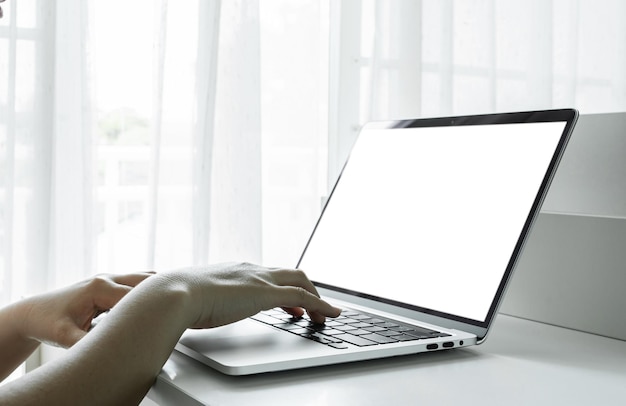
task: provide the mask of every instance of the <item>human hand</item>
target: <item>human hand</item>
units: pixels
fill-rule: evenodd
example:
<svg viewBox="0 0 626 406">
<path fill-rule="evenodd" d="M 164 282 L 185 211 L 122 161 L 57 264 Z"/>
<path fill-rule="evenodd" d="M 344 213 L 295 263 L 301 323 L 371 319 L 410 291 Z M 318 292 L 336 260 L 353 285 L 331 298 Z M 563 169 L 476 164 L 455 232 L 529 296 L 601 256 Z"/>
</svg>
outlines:
<svg viewBox="0 0 626 406">
<path fill-rule="evenodd" d="M 100 275 L 67 287 L 25 299 L 22 304 L 20 332 L 22 336 L 52 345 L 64 347 L 70 347 L 78 341 L 89 331 L 93 318 L 101 313 L 110 309 L 135 286 L 153 273 L 135 273 L 123 275 Z"/>
<path fill-rule="evenodd" d="M 337 317 L 342 311 L 320 299 L 317 291 L 313 284 L 301 270 L 270 268 L 245 263 L 241 264 L 222 264 L 201 268 L 188 268 L 160 275 L 179 281 L 190 288 L 191 296 L 194 302 L 190 328 L 210 328 L 228 324 L 252 316 L 260 311 L 280 306 L 286 311 L 297 317 L 302 316 L 305 310 L 314 322 L 323 323 L 326 317 Z"/>
</svg>

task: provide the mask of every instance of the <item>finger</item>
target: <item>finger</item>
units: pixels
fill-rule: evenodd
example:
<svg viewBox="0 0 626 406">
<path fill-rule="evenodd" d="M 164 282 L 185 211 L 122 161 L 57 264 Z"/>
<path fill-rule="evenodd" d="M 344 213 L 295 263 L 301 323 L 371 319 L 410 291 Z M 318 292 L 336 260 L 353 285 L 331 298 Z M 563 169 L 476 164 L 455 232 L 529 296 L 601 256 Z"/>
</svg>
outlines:
<svg viewBox="0 0 626 406">
<path fill-rule="evenodd" d="M 278 303 L 274 303 L 273 307 L 280 306 L 288 309 L 299 308 L 304 308 L 310 316 L 312 321 L 316 323 L 324 323 L 326 317 L 337 317 L 341 313 L 340 309 L 333 306 L 321 299 L 316 295 L 301 287 L 295 286 L 284 286 L 277 288 L 278 295 L 272 295 Z"/>
<path fill-rule="evenodd" d="M 313 283 L 310 281 L 302 270 L 278 269 L 274 269 L 275 283 L 281 285 L 285 285 L 299 287 L 304 289 L 319 299 L 320 296 Z M 312 321 L 319 323 L 323 323 L 326 316 L 331 317 L 336 317 L 340 314 L 341 310 L 333 307 L 333 314 L 325 314 L 314 311 L 310 309 L 306 309 Z M 303 311 L 299 308 L 295 307 L 283 307 L 284 310 L 295 317 L 300 317 L 303 315 Z"/>
<path fill-rule="evenodd" d="M 141 273 L 136 273 L 117 275 L 112 275 L 110 279 L 121 285 L 124 285 L 134 287 L 147 278 L 155 274 L 155 272 L 139 272 Z"/>
<path fill-rule="evenodd" d="M 281 307 L 284 311 L 296 318 L 298 318 L 302 317 L 305 312 L 302 308 L 298 307 Z"/>
<path fill-rule="evenodd" d="M 340 312 L 335 315 L 331 315 L 325 316 L 322 314 L 314 312 L 308 312 L 309 316 L 314 323 L 323 324 L 326 317 L 331 317 L 333 318 L 339 316 L 341 309 L 334 309 Z M 299 307 L 281 307 L 284 311 L 292 315 L 293 317 L 298 318 L 302 317 L 305 312 L 306 311 Z"/>
<path fill-rule="evenodd" d="M 102 287 L 94 296 L 94 303 L 97 309 L 102 310 L 109 310 L 114 306 L 128 293 L 132 290 L 131 286 L 120 284 L 116 284 L 114 281 L 109 284 Z"/>
<path fill-rule="evenodd" d="M 284 286 L 295 286 L 303 288 L 318 297 L 320 296 L 317 290 L 312 282 L 308 278 L 305 273 L 301 270 L 295 269 L 278 269 L 273 271 L 274 277 L 274 282 L 279 285 Z"/>
<path fill-rule="evenodd" d="M 137 285 L 147 278 L 154 274 L 154 272 L 139 273 L 116 275 L 103 275 L 95 278 L 93 284 L 95 291 L 93 295 L 95 305 L 98 310 L 109 310 Z"/>
<path fill-rule="evenodd" d="M 314 311 L 311 311 L 307 310 L 307 314 L 308 313 L 310 318 L 314 323 L 323 324 L 325 323 L 326 319 L 326 317 L 334 318 L 338 317 L 341 313 L 341 309 L 333 307 L 332 306 L 333 309 L 332 314 L 326 314 Z"/>
</svg>

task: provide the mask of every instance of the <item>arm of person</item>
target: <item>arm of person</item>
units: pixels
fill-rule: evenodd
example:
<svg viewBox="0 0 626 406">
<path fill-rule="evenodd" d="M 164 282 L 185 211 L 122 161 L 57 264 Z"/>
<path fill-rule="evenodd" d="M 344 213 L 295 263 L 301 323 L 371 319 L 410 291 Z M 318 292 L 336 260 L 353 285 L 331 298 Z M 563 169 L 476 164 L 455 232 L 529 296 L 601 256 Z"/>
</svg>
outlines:
<svg viewBox="0 0 626 406">
<path fill-rule="evenodd" d="M 111 308 L 136 285 L 153 273 L 136 273 L 125 275 L 100 275 L 64 288 L 27 298 L 10 305 L 0 310 L 0 378 L 0 382 L 18 366 L 43 342 L 56 346 L 68 348 L 78 341 L 87 333 L 95 316 Z"/>
<path fill-rule="evenodd" d="M 27 358 L 39 345 L 39 341 L 19 335 L 19 330 L 17 325 L 23 311 L 23 303 L 19 302 L 1 309 L 0 310 L 0 382 L 12 373 L 18 366 L 24 362 Z"/>
<path fill-rule="evenodd" d="M 115 306 L 99 325 L 77 343 L 60 359 L 50 362 L 23 377 L 0 388 L 0 404 L 79 403 L 126 404 L 139 403 L 145 395 L 182 334 L 186 328 L 209 328 L 231 323 L 252 315 L 261 310 L 281 306 L 296 316 L 306 310 L 314 321 L 323 322 L 326 317 L 336 317 L 341 312 L 319 298 L 314 286 L 300 270 L 270 269 L 247 264 L 230 264 L 193 269 L 185 269 L 154 275 L 137 286 Z"/>
</svg>

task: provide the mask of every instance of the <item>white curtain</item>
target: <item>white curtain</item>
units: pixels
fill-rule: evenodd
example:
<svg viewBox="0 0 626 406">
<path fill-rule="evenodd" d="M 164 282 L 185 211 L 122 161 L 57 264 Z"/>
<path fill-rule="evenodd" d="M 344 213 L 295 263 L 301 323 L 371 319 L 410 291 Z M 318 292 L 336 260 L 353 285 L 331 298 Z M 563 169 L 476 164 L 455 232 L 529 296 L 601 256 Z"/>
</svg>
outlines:
<svg viewBox="0 0 626 406">
<path fill-rule="evenodd" d="M 344 0 L 331 4 L 331 93 L 329 163 L 329 179 L 336 176 L 362 124 L 370 120 L 439 116 L 569 107 L 578 108 L 583 114 L 626 111 L 626 3 L 619 0 L 536 0 L 524 1 L 502 0 Z"/>
<path fill-rule="evenodd" d="M 572 106 L 586 113 L 626 110 L 626 5 L 621 0 L 534 0 L 525 2 L 502 0 L 313 0 L 153 1 L 11 0 L 3 3 L 4 18 L 0 20 L 0 304 L 99 272 L 120 272 L 234 260 L 293 266 L 320 211 L 320 203 L 337 174 L 361 125 L 368 120 Z"/>
<path fill-rule="evenodd" d="M 13 0 L 3 4 L 4 17 L 0 22 L 0 305 L 101 272 L 119 273 L 145 269 L 162 269 L 232 260 L 260 262 L 269 265 L 294 266 L 319 211 L 320 197 L 326 192 L 327 76 L 328 4 L 316 1 L 188 1 L 184 2 L 152 1 Z"/>
</svg>

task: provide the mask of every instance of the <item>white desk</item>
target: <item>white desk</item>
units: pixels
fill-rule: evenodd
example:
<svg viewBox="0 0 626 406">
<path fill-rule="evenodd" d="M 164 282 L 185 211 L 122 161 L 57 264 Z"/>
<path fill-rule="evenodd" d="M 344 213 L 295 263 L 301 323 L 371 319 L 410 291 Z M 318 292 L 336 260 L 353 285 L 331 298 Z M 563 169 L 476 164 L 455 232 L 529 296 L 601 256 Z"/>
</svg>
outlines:
<svg viewBox="0 0 626 406">
<path fill-rule="evenodd" d="M 415 355 L 406 357 L 245 377 L 231 377 L 223 375 L 178 353 L 173 353 L 148 395 L 151 400 L 163 405 L 208 404 L 213 405 L 277 405 L 287 404 L 310 405 L 395 405 L 418 404 L 445 405 L 456 403 L 470 405 L 594 405 L 599 404 L 626 405 L 626 342 L 529 321 L 500 314 L 486 343 L 476 347 Z"/>
</svg>

